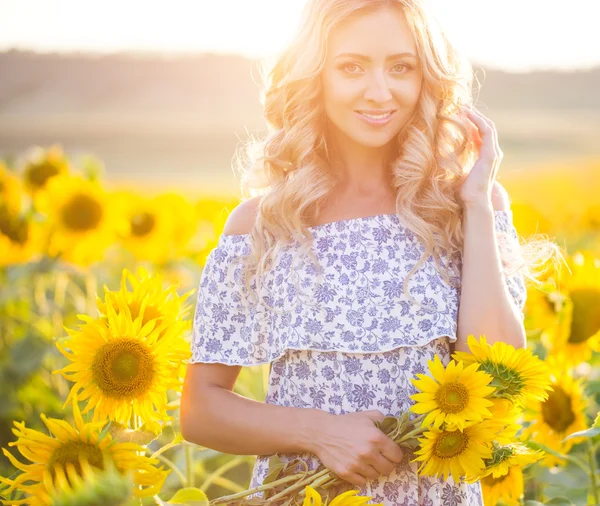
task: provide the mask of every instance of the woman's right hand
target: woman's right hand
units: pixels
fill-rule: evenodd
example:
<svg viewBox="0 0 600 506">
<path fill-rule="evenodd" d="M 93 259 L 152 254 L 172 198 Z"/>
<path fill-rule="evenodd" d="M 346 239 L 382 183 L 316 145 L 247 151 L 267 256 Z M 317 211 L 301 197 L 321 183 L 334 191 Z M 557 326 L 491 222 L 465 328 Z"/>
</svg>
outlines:
<svg viewBox="0 0 600 506">
<path fill-rule="evenodd" d="M 377 479 L 381 475 L 388 476 L 403 459 L 403 451 L 395 442 L 376 427 L 375 422 L 382 422 L 386 416 L 378 410 L 371 410 L 340 415 L 329 414 L 320 418 L 313 428 L 314 437 L 311 450 L 321 461 L 325 467 L 347 482 L 360 487 L 364 486 L 367 480 Z"/>
</svg>

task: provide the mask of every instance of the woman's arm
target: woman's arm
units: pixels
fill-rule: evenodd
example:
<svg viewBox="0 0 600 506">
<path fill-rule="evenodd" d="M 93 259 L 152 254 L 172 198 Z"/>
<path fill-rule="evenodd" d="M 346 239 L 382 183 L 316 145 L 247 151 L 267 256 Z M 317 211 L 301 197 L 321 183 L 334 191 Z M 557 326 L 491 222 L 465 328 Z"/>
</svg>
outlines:
<svg viewBox="0 0 600 506">
<path fill-rule="evenodd" d="M 481 335 L 485 335 L 489 343 L 503 341 L 518 348 L 526 346 L 526 334 L 519 310 L 514 304 L 505 281 L 495 235 L 494 220 L 494 210 L 510 211 L 510 203 L 506 191 L 496 182 L 492 196 L 492 205 L 482 204 L 467 205 L 464 209 L 463 222 L 464 242 L 462 276 L 462 285 L 458 321 L 458 337 L 454 350 L 468 352 L 467 337 L 472 333 L 477 339 Z"/>
<path fill-rule="evenodd" d="M 301 453 L 314 450 L 311 435 L 323 420 L 334 415 L 321 410 L 310 408 L 297 408 L 272 405 L 250 399 L 233 392 L 233 387 L 241 369 L 241 366 L 228 366 L 221 364 L 200 364 L 188 364 L 182 394 L 180 412 L 181 431 L 184 438 L 189 441 L 221 452 L 238 455 L 267 455 L 277 453 Z"/>
</svg>

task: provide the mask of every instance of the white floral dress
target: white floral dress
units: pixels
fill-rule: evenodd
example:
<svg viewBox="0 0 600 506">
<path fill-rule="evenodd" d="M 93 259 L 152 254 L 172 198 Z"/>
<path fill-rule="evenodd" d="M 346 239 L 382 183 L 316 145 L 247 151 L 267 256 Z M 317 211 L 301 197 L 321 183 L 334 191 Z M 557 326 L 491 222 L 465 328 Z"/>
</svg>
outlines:
<svg viewBox="0 0 600 506">
<path fill-rule="evenodd" d="M 402 281 L 421 256 L 425 248 L 395 213 L 339 221 L 310 227 L 314 239 L 313 250 L 323 269 L 319 277 L 310 258 L 298 262 L 298 243 L 282 248 L 266 279 L 260 300 L 266 300 L 274 311 L 246 296 L 240 279 L 241 267 L 232 260 L 250 252 L 249 234 L 223 235 L 208 256 L 200 282 L 194 322 L 191 362 L 218 363 L 247 366 L 270 363 L 271 369 L 265 402 L 283 406 L 316 408 L 336 414 L 378 409 L 387 416 L 396 416 L 410 408 L 415 389 L 410 380 L 417 373 L 427 373 L 427 362 L 437 354 L 445 365 L 450 359 L 449 342 L 455 342 L 460 291 L 446 283 L 436 270 L 431 255 L 410 278 L 408 288 L 414 299 L 430 307 L 425 310 L 411 302 L 403 292 Z M 407 451 L 404 459 L 390 475 L 367 481 L 359 494 L 373 497 L 372 503 L 381 503 L 387 506 L 474 506 L 483 504 L 480 485 L 418 476 L 418 464 L 409 462 L 415 456 Z M 494 219 L 497 242 L 502 247 L 519 245 L 510 212 L 494 211 Z M 526 291 L 522 276 L 518 273 L 505 278 L 509 292 L 520 309 L 525 305 Z M 269 455 L 257 456 L 250 487 L 258 486 L 267 475 Z M 300 456 L 312 470 L 322 464 L 314 454 L 279 454 L 285 461 Z"/>
</svg>

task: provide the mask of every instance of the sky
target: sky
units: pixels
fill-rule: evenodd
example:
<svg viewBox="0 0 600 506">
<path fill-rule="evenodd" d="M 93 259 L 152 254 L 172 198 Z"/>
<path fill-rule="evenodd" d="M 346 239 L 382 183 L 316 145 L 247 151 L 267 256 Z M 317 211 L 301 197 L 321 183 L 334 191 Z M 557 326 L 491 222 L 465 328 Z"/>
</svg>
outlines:
<svg viewBox="0 0 600 506">
<path fill-rule="evenodd" d="M 127 51 L 176 53 L 199 52 L 238 53 L 253 58 L 268 57 L 276 54 L 291 36 L 306 0 L 0 0 L 0 49 L 29 49 L 43 52 L 64 51 L 88 51 L 104 53 Z M 600 38 L 598 31 L 600 0 L 436 0 L 427 0 L 455 43 L 473 63 L 513 71 L 586 68 L 600 65 Z"/>
</svg>

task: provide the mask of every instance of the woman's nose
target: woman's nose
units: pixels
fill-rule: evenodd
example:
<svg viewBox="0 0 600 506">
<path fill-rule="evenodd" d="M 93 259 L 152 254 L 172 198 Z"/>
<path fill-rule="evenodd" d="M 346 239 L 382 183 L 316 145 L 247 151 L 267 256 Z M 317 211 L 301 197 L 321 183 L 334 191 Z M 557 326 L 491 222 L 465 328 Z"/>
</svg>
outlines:
<svg viewBox="0 0 600 506">
<path fill-rule="evenodd" d="M 382 72 L 376 71 L 369 77 L 367 87 L 364 95 L 365 99 L 380 103 L 386 103 L 390 101 L 392 97 L 392 94 L 388 85 L 385 74 Z"/>
</svg>

